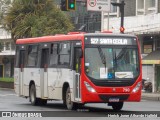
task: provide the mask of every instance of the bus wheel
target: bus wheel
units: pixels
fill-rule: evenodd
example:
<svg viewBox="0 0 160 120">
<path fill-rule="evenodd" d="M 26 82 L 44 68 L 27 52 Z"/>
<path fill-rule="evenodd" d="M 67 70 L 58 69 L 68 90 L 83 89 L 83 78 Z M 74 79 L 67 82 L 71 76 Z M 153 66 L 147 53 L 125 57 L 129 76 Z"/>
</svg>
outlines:
<svg viewBox="0 0 160 120">
<path fill-rule="evenodd" d="M 33 83 L 30 88 L 30 94 L 29 98 L 30 96 L 30 101 L 32 105 L 37 105 L 38 101 L 38 99 L 36 97 L 36 92 L 35 85 Z"/>
<path fill-rule="evenodd" d="M 121 110 L 123 106 L 123 102 L 120 102 L 116 103 L 112 103 L 112 106 L 113 110 L 117 111 Z"/>
<path fill-rule="evenodd" d="M 71 110 L 75 110 L 76 108 L 76 106 L 77 104 L 71 101 L 71 97 L 70 88 L 68 86 L 66 93 L 66 105 L 67 109 Z"/>
</svg>

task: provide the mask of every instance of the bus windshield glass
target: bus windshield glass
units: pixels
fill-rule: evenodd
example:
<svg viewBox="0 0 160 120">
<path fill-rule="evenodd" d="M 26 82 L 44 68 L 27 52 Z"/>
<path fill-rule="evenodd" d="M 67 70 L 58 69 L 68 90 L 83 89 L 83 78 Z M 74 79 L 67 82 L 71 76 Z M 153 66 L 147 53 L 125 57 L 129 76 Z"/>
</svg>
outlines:
<svg viewBox="0 0 160 120">
<path fill-rule="evenodd" d="M 136 45 L 131 46 L 131 45 L 108 45 L 104 45 L 96 44 L 98 45 L 93 44 L 95 45 L 86 45 L 85 50 L 85 72 L 87 75 L 88 76 L 94 79 L 100 80 L 101 79 L 131 79 L 136 78 L 139 74 L 139 66 L 138 49 Z"/>
</svg>

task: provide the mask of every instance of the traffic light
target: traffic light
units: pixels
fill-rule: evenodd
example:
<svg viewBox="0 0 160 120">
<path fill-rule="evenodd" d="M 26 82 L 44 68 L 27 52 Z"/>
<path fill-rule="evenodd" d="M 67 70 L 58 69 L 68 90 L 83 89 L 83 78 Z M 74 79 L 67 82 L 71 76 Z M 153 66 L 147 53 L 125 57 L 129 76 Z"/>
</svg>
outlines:
<svg viewBox="0 0 160 120">
<path fill-rule="evenodd" d="M 61 9 L 62 11 L 66 11 L 75 10 L 76 8 L 76 0 L 61 0 Z"/>
<path fill-rule="evenodd" d="M 67 1 L 69 0 L 61 0 L 61 10 L 63 11 L 67 11 Z"/>
<path fill-rule="evenodd" d="M 75 10 L 76 6 L 76 0 L 67 0 L 67 10 Z"/>
</svg>

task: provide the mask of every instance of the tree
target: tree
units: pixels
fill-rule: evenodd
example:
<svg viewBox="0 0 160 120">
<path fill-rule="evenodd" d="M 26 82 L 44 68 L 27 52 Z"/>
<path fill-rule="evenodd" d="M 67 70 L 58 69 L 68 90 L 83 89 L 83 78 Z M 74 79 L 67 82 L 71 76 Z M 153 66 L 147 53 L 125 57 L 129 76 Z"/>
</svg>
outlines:
<svg viewBox="0 0 160 120">
<path fill-rule="evenodd" d="M 8 8 L 11 3 L 11 1 L 9 0 L 0 0 L 0 24 L 1 24 L 3 17 L 3 15 L 4 17 L 6 13 Z"/>
<path fill-rule="evenodd" d="M 69 19 L 60 9 L 56 8 L 55 4 L 54 4 L 53 0 L 14 0 L 10 7 L 6 16 L 4 16 L 3 23 L 5 29 L 11 32 L 12 38 L 15 40 L 19 38 L 34 37 L 44 36 L 48 35 L 52 35 L 60 33 L 66 33 L 72 30 L 73 30 L 73 26 Z"/>
</svg>

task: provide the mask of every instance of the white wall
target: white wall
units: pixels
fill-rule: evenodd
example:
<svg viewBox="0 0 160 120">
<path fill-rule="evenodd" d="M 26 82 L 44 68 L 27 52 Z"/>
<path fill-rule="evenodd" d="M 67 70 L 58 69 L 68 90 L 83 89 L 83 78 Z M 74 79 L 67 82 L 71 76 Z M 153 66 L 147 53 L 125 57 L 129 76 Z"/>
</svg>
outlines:
<svg viewBox="0 0 160 120">
<path fill-rule="evenodd" d="M 11 34 L 2 28 L 0 28 L 0 39 L 11 39 Z"/>
<path fill-rule="evenodd" d="M 125 33 L 132 33 L 141 34 L 149 32 L 155 32 L 160 31 L 160 13 L 158 14 L 154 14 L 139 16 L 125 17 L 124 19 L 124 23 Z M 119 32 L 120 24 L 120 19 L 122 18 L 113 17 L 115 18 L 110 18 L 109 20 L 110 22 L 109 27 L 111 31 L 115 32 Z M 104 19 L 104 30 L 107 30 L 107 23 L 108 18 L 106 16 Z"/>
</svg>

